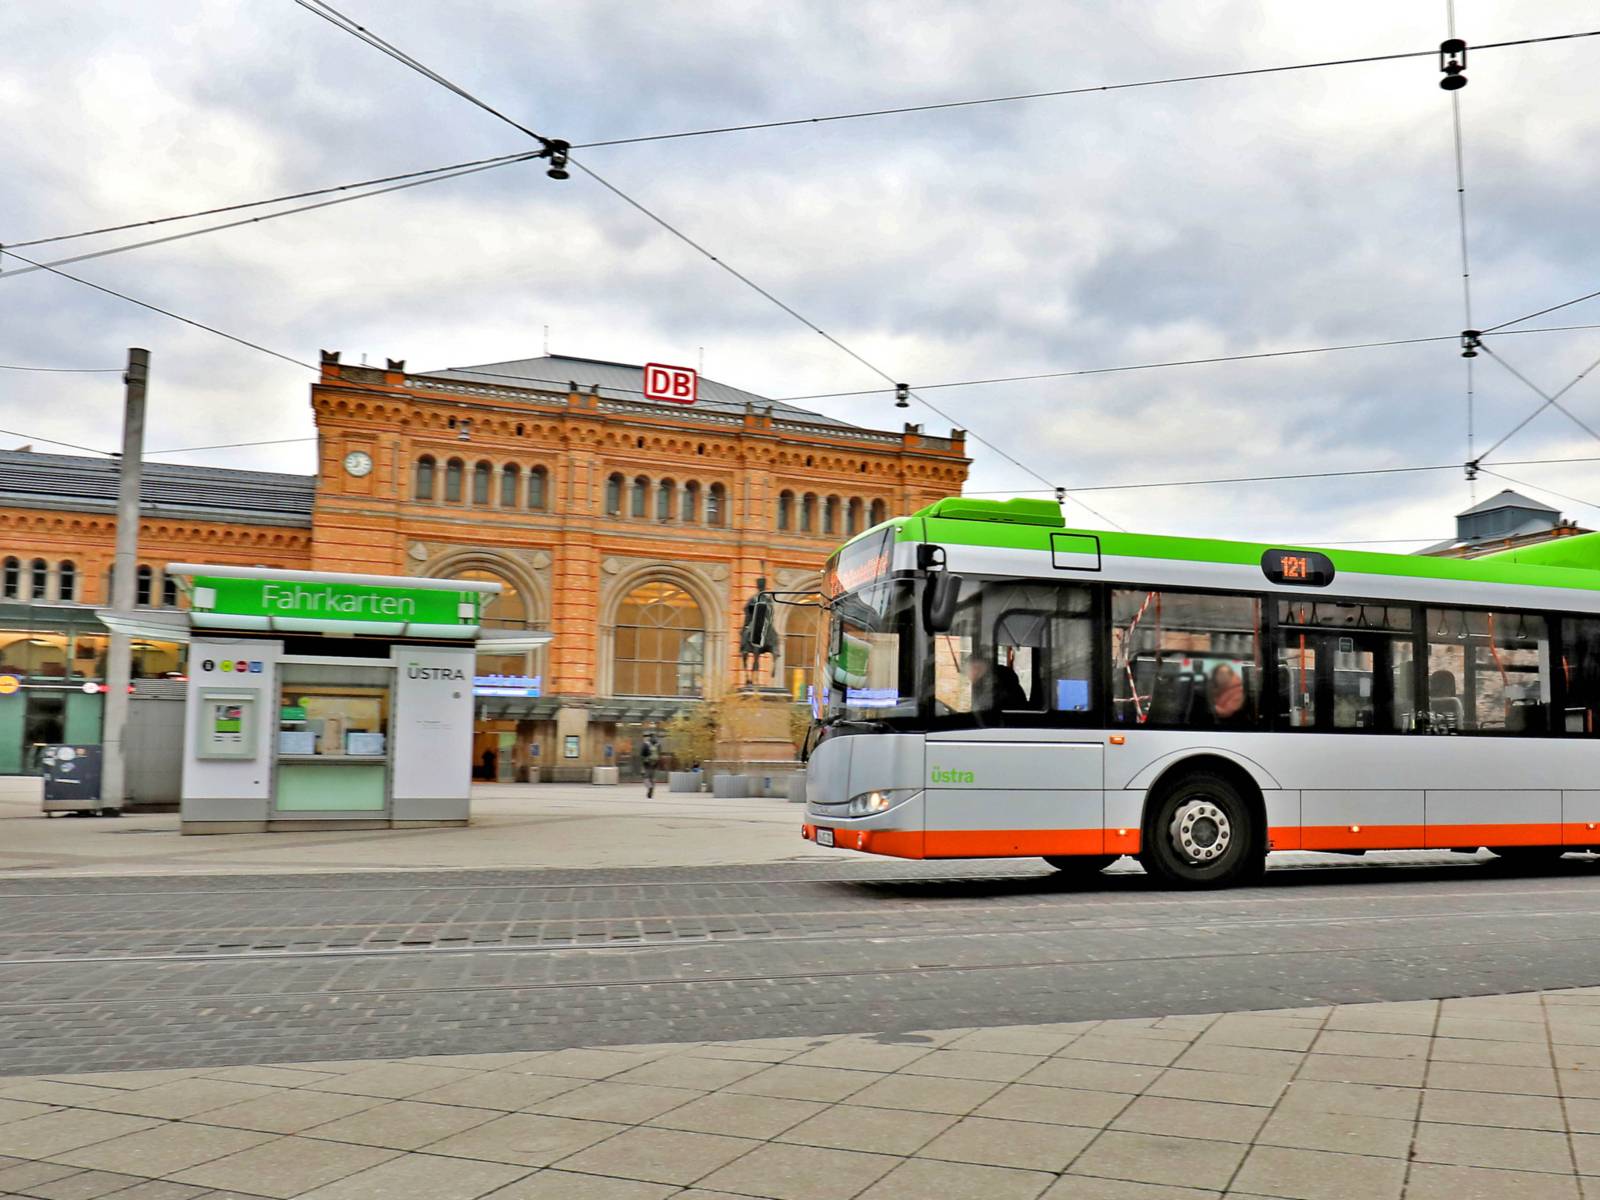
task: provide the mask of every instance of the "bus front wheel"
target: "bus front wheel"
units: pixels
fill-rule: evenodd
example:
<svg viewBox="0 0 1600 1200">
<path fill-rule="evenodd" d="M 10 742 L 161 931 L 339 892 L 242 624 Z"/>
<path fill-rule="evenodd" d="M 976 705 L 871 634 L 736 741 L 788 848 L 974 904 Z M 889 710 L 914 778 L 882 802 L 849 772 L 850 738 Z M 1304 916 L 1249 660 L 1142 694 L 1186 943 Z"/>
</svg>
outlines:
<svg viewBox="0 0 1600 1200">
<path fill-rule="evenodd" d="M 1246 881 L 1260 873 L 1265 864 L 1263 837 L 1250 804 L 1235 783 L 1221 774 L 1195 769 L 1168 783 L 1152 801 L 1153 809 L 1139 860 L 1149 874 L 1166 885 L 1186 888 L 1219 887 Z"/>
</svg>

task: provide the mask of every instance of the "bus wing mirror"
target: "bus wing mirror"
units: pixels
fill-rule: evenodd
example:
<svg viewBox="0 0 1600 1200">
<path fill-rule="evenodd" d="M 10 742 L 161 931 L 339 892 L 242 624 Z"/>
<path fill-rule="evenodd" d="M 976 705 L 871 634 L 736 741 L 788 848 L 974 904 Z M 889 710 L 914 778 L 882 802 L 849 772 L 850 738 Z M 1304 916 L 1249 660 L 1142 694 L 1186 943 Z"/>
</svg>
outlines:
<svg viewBox="0 0 1600 1200">
<path fill-rule="evenodd" d="M 925 598 L 924 625 L 929 634 L 947 633 L 952 626 L 963 580 L 961 576 L 941 571 L 929 577 Z"/>
</svg>

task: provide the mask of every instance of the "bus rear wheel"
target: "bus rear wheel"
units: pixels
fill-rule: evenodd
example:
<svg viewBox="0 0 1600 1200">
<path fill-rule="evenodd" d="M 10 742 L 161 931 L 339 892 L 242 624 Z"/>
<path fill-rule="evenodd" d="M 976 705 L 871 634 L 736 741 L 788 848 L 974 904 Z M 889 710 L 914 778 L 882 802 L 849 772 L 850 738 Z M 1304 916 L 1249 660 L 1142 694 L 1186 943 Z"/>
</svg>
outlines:
<svg viewBox="0 0 1600 1200">
<path fill-rule="evenodd" d="M 1098 874 L 1120 857 L 1115 855 L 1072 855 L 1070 856 L 1045 856 L 1044 861 L 1059 872 L 1072 877 L 1087 877 Z"/>
<path fill-rule="evenodd" d="M 1237 785 L 1222 775 L 1204 770 L 1191 770 L 1167 785 L 1152 800 L 1151 814 L 1139 860 L 1149 875 L 1169 886 L 1185 888 L 1220 887 L 1246 881 L 1260 874 L 1265 864 L 1263 838 L 1250 804 Z"/>
</svg>

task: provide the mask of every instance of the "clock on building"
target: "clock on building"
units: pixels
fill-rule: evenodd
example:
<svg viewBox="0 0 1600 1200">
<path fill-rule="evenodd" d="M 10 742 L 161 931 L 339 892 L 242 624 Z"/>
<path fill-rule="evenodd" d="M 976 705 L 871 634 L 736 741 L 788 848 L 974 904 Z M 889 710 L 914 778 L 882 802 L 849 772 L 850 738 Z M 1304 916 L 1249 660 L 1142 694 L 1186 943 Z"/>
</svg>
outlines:
<svg viewBox="0 0 1600 1200">
<path fill-rule="evenodd" d="M 348 474 L 354 477 L 363 477 L 370 473 L 373 467 L 372 457 L 365 451 L 355 450 L 346 454 L 343 460 L 344 467 Z"/>
</svg>

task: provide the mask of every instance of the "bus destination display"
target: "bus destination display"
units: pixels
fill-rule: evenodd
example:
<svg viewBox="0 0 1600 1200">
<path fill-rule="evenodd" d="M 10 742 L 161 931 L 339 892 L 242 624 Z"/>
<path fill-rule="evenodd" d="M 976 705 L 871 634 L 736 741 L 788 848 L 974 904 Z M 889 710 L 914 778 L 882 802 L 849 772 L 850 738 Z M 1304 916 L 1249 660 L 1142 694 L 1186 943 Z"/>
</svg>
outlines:
<svg viewBox="0 0 1600 1200">
<path fill-rule="evenodd" d="M 1331 561 L 1325 554 L 1308 551 L 1271 549 L 1262 555 L 1262 570 L 1267 579 L 1275 584 L 1308 587 L 1326 587 L 1334 581 L 1335 569 Z"/>
</svg>

